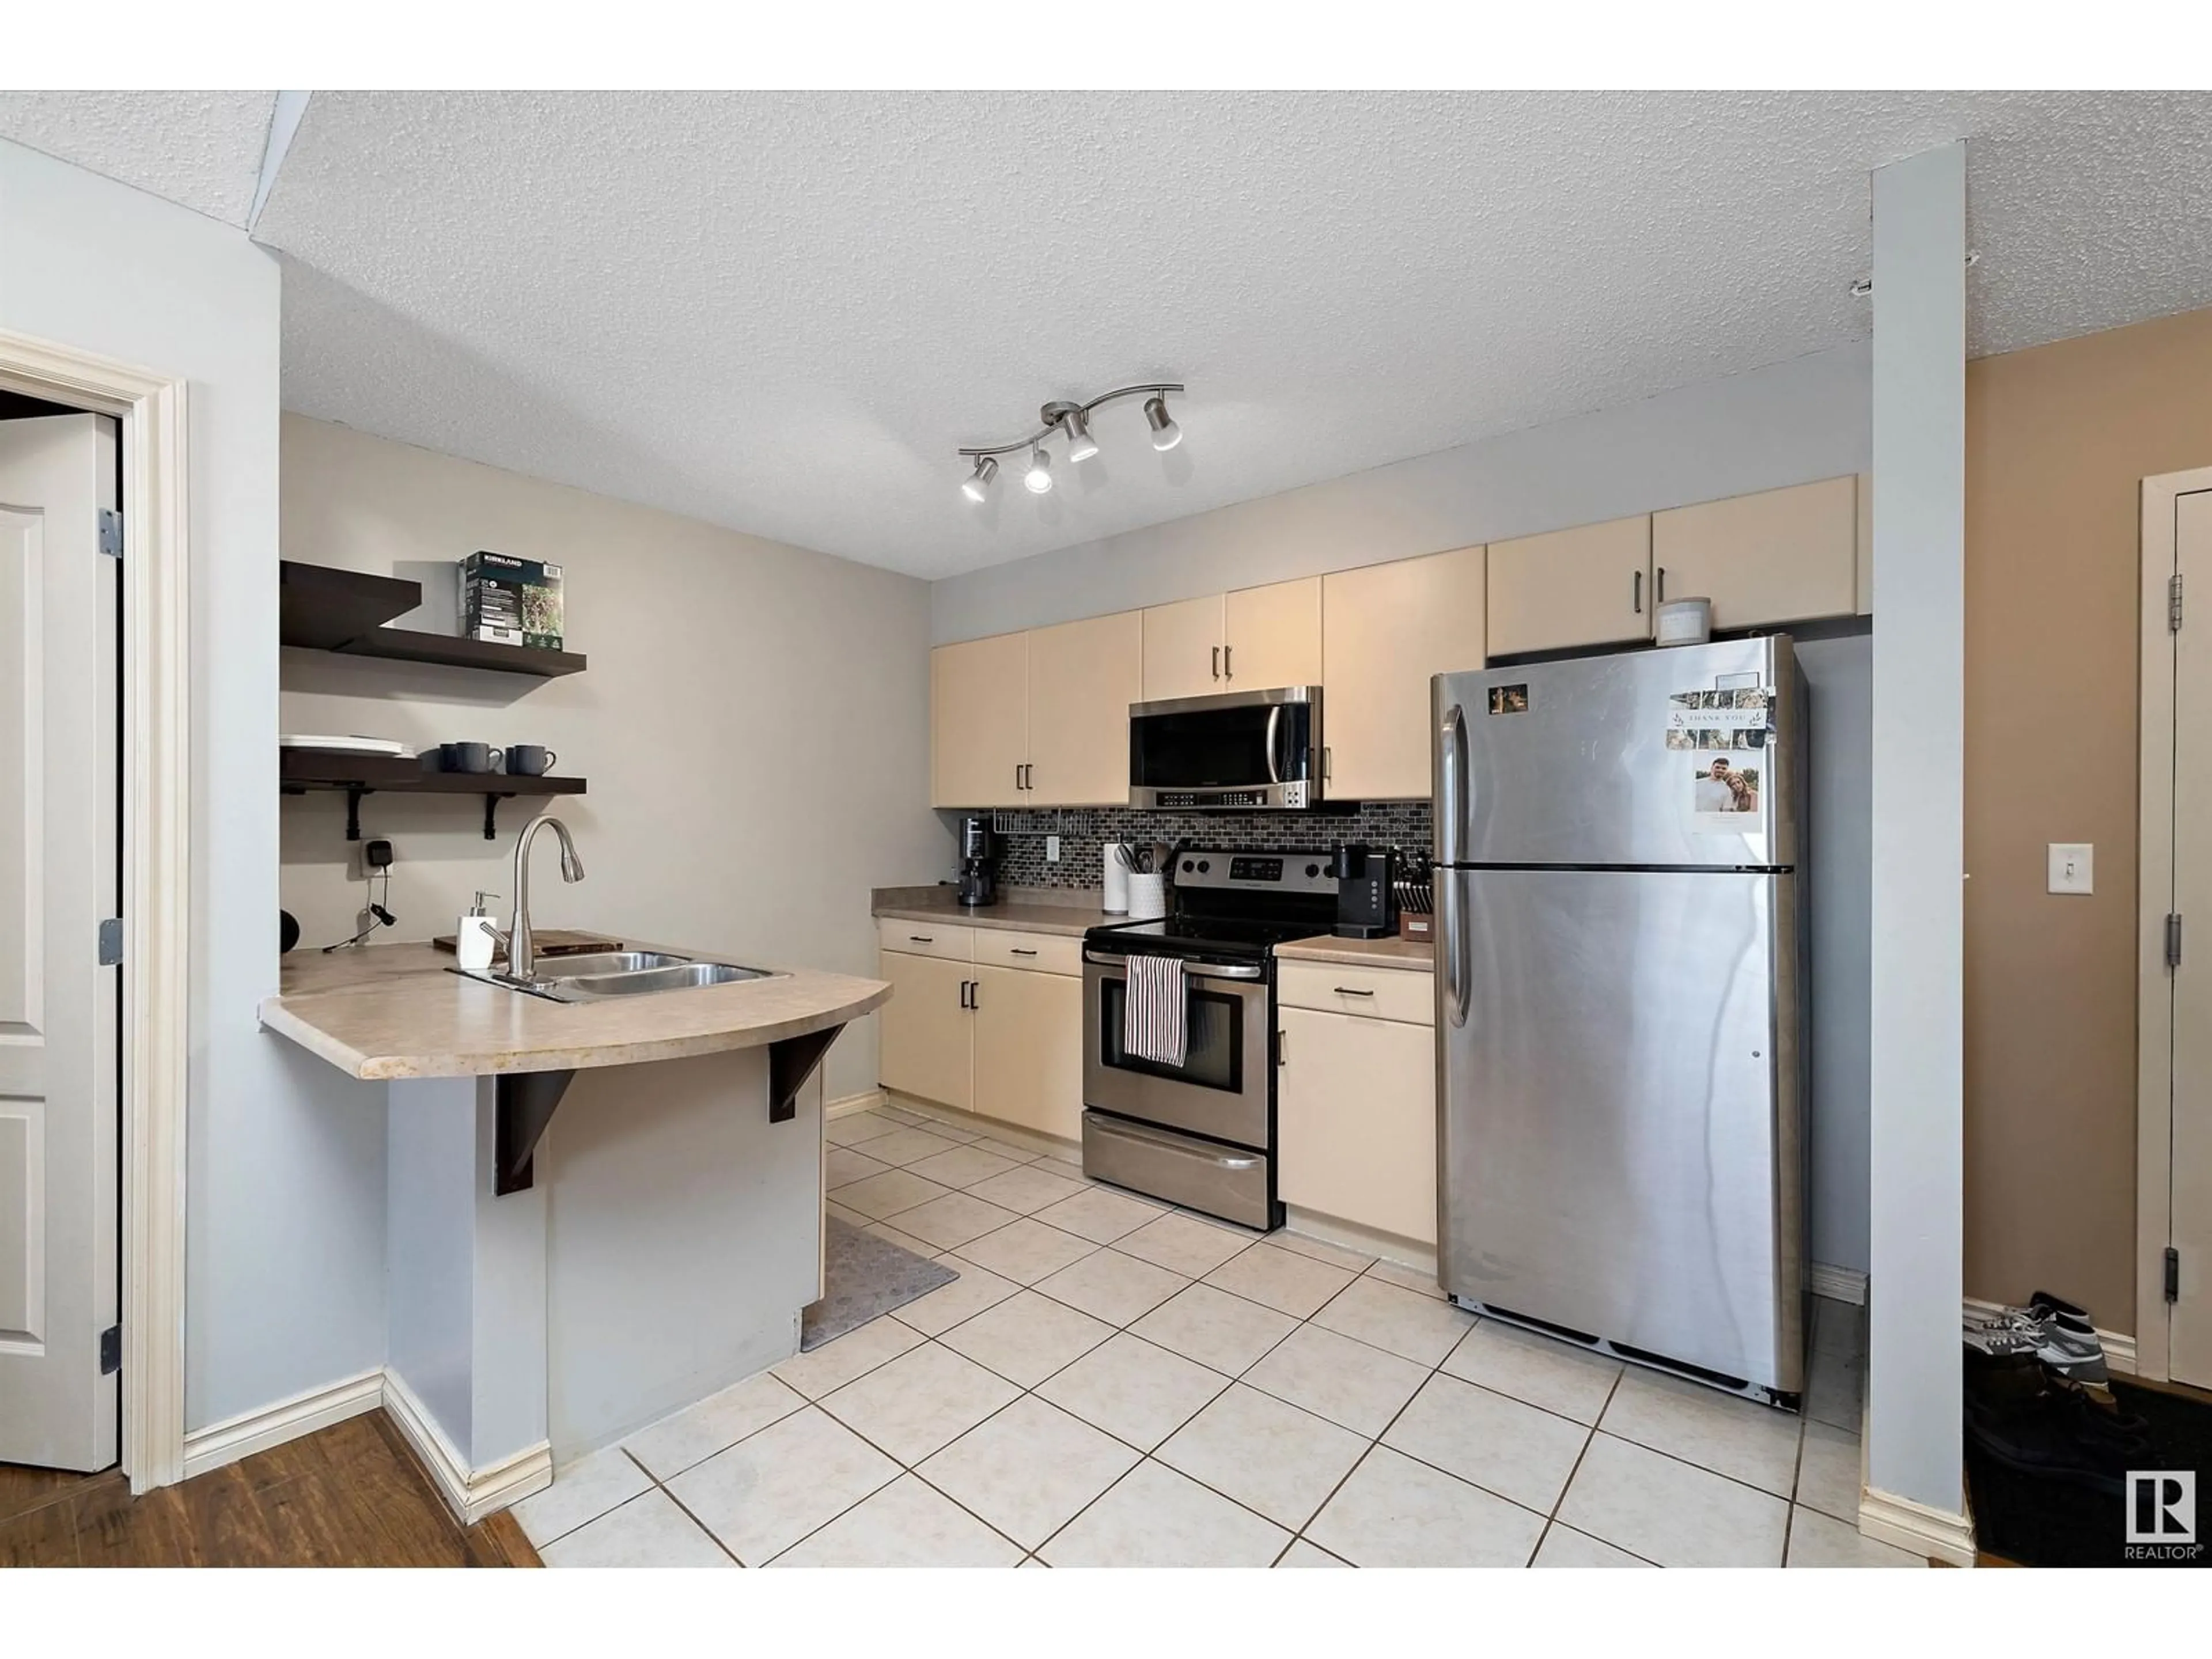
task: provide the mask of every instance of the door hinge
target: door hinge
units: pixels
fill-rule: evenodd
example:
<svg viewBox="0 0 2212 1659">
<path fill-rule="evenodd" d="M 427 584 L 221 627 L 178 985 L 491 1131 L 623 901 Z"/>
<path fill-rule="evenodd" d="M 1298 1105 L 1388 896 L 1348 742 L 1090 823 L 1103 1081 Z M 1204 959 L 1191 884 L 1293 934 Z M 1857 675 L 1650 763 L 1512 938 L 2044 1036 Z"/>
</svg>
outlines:
<svg viewBox="0 0 2212 1659">
<path fill-rule="evenodd" d="M 123 927 L 120 918 L 108 918 L 100 921 L 98 933 L 99 963 L 102 966 L 118 965 L 123 962 Z"/>
<path fill-rule="evenodd" d="M 104 555 L 120 559 L 124 551 L 124 519 L 120 511 L 103 508 L 98 513 L 98 550 Z"/>
<path fill-rule="evenodd" d="M 2183 625 L 2184 605 L 2184 578 L 2178 573 L 2170 578 L 2168 587 L 2169 610 L 2169 631 L 2179 632 Z"/>
<path fill-rule="evenodd" d="M 115 1374 L 119 1370 L 121 1360 L 121 1333 L 119 1325 L 109 1327 L 101 1333 L 100 1339 L 100 1370 L 102 1376 Z"/>
<path fill-rule="evenodd" d="M 2178 1249 L 2168 1247 L 2164 1253 L 2164 1275 L 2163 1290 L 2164 1300 L 2170 1304 L 2178 1303 L 2179 1293 L 2179 1263 Z"/>
</svg>

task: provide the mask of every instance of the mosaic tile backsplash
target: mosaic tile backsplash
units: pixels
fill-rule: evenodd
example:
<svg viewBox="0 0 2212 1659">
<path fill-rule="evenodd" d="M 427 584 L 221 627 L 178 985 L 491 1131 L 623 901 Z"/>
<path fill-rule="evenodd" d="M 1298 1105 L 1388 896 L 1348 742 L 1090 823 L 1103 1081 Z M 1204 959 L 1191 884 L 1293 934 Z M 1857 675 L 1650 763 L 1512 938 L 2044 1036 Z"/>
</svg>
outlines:
<svg viewBox="0 0 2212 1659">
<path fill-rule="evenodd" d="M 1101 883 L 1103 849 L 1107 842 L 1195 843 L 1235 850 L 1323 849 L 1340 842 L 1360 842 L 1426 851 L 1431 842 L 1432 809 L 1429 801 L 1364 803 L 1354 814 L 1293 811 L 1202 814 L 1119 808 L 1003 810 L 993 815 L 1004 844 L 998 873 L 1002 886 L 1097 888 Z M 1061 857 L 1057 863 L 1046 862 L 1046 836 L 1061 836 Z M 960 814 L 946 813 L 948 825 L 956 829 Z"/>
</svg>

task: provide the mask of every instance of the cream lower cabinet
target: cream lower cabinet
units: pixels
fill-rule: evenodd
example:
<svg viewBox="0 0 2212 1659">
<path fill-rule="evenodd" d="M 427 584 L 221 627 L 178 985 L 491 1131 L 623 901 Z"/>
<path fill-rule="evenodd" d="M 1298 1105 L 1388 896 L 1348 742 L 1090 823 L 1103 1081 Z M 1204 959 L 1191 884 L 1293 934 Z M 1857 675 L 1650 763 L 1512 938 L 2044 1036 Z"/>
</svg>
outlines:
<svg viewBox="0 0 2212 1659">
<path fill-rule="evenodd" d="M 1279 1010 L 1279 1195 L 1285 1204 L 1368 1230 L 1431 1246 L 1437 1242 L 1435 1054 L 1432 1026 L 1286 1007 Z"/>
<path fill-rule="evenodd" d="M 894 988 L 884 1008 L 879 1026 L 879 1080 L 884 1088 L 965 1110 L 973 1104 L 972 1021 L 965 990 L 979 971 L 969 963 L 884 951 L 879 956 L 881 975 Z"/>
<path fill-rule="evenodd" d="M 878 972 L 894 988 L 879 1024 L 879 1082 L 887 1090 L 1073 1142 L 1081 1139 L 1083 982 L 1079 972 L 1054 971 L 1079 963 L 1079 950 L 1061 949 L 1075 941 L 932 924 L 924 929 L 934 951 L 958 950 L 958 956 L 921 955 L 900 947 L 891 927 L 886 923 Z M 1007 940 L 1025 940 L 1046 967 L 1007 967 L 965 959 L 969 955 L 988 957 Z"/>
<path fill-rule="evenodd" d="M 975 969 L 973 1110 L 979 1115 L 1070 1141 L 1081 1139 L 1083 981 L 1078 976 L 978 965 Z"/>
<path fill-rule="evenodd" d="M 1856 477 L 1848 476 L 1654 514 L 1650 523 L 1654 593 L 1658 601 L 1701 596 L 1711 600 L 1714 629 L 1732 629 L 1853 615 L 1860 609 L 1857 520 L 1860 489 Z"/>
<path fill-rule="evenodd" d="M 1331 574 L 1322 580 L 1324 786 L 1330 798 L 1346 799 L 1425 799 L 1431 795 L 1430 681 L 1434 674 L 1483 667 L 1486 653 L 1485 549 L 1478 547 Z"/>
</svg>

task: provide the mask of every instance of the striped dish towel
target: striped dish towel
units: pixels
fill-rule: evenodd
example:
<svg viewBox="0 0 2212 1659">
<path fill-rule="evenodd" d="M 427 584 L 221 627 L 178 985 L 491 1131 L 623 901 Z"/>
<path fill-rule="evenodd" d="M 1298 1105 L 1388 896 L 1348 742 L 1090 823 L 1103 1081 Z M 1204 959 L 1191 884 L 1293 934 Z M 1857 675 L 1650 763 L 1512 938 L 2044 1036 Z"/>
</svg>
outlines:
<svg viewBox="0 0 2212 1659">
<path fill-rule="evenodd" d="M 1124 1018 L 1123 1047 L 1129 1054 L 1162 1065 L 1180 1067 L 1185 1063 L 1187 1043 L 1186 1003 L 1183 963 L 1180 957 L 1137 953 L 1127 959 Z"/>
</svg>

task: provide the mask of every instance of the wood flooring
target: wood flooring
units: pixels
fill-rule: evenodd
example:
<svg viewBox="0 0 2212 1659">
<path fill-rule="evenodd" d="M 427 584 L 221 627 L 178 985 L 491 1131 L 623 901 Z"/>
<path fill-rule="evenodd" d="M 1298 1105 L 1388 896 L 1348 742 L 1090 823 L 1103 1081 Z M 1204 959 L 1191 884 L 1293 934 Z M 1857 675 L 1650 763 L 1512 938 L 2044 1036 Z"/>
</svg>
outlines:
<svg viewBox="0 0 2212 1659">
<path fill-rule="evenodd" d="M 542 1565 L 515 1520 L 503 1513 L 465 1529 L 453 1518 L 395 1425 L 380 1409 L 181 1483 L 134 1499 L 119 1469 L 86 1477 L 0 1464 L 0 1566 L 537 1566 Z"/>
</svg>

